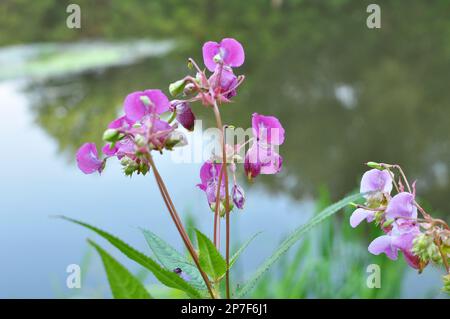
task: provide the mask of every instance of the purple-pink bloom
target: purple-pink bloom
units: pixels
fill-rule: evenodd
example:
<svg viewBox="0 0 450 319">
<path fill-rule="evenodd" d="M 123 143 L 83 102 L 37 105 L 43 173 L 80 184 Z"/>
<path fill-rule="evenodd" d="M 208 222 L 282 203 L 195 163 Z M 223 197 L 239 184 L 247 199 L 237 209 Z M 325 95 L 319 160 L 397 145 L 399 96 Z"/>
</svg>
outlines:
<svg viewBox="0 0 450 319">
<path fill-rule="evenodd" d="M 256 113 L 252 114 L 252 126 L 253 134 L 256 138 L 258 142 L 266 143 L 273 145 L 279 145 L 283 144 L 285 137 L 285 131 L 279 120 L 273 116 L 267 116 Z"/>
<path fill-rule="evenodd" d="M 97 149 L 95 143 L 84 143 L 78 150 L 76 154 L 77 165 L 82 172 L 86 174 L 90 174 L 97 171 L 101 173 L 103 166 L 103 161 L 99 160 Z"/>
<path fill-rule="evenodd" d="M 124 110 L 127 118 L 130 120 L 135 122 L 141 120 L 145 115 L 150 114 L 161 114 L 169 110 L 170 104 L 169 100 L 164 93 L 160 90 L 155 90 L 151 90 L 139 91 L 131 93 L 125 98 L 124 105 Z M 143 100 L 148 99 L 149 105 L 143 102 Z"/>
<path fill-rule="evenodd" d="M 408 264 L 414 268 L 418 268 L 417 258 L 412 254 L 413 241 L 421 232 L 415 221 L 407 221 L 400 223 L 394 222 L 392 229 L 388 234 L 378 237 L 371 242 L 368 248 L 369 252 L 375 255 L 378 255 L 384 252 L 391 260 L 396 260 L 398 256 L 398 250 L 402 251 Z"/>
<path fill-rule="evenodd" d="M 109 123 L 108 128 L 115 129 L 119 129 L 117 130 L 123 129 L 127 129 L 131 127 L 131 126 L 135 123 L 126 116 L 122 116 L 118 118 Z"/>
<path fill-rule="evenodd" d="M 376 193 L 383 193 L 390 194 L 392 190 L 393 185 L 391 176 L 387 170 L 372 169 L 366 172 L 365 172 L 361 180 L 360 191 L 362 194 L 375 192 Z M 371 196 L 373 195 L 368 195 Z"/>
<path fill-rule="evenodd" d="M 249 178 L 253 178 L 260 174 L 276 174 L 280 172 L 282 168 L 282 157 L 274 150 L 273 146 L 269 145 L 261 145 L 256 142 L 251 146 L 246 155 L 244 161 L 244 167 L 246 174 Z"/>
<path fill-rule="evenodd" d="M 350 218 L 350 225 L 354 228 L 358 226 L 363 220 L 365 220 L 369 223 L 373 221 L 375 218 L 375 211 L 368 210 L 361 208 L 357 208 L 352 214 Z"/>
<path fill-rule="evenodd" d="M 117 142 L 115 146 L 116 152 L 113 154 L 116 155 L 119 160 L 126 156 L 132 159 L 135 159 L 136 148 L 134 143 L 132 139 L 128 137 L 125 138 Z"/>
<path fill-rule="evenodd" d="M 223 65 L 233 67 L 238 67 L 243 64 L 245 59 L 245 55 L 244 50 L 242 46 L 237 40 L 230 38 L 225 38 L 219 43 L 211 41 L 206 42 L 203 46 L 202 50 L 204 63 L 208 70 L 212 72 L 214 71 L 219 61 L 223 62 Z"/>
<path fill-rule="evenodd" d="M 217 195 L 218 180 L 220 172 L 221 172 L 222 164 L 217 163 L 213 163 L 210 161 L 206 161 L 202 166 L 200 170 L 200 175 L 201 183 L 197 185 L 200 189 L 204 191 L 207 197 L 208 202 L 210 206 L 216 203 Z M 220 195 L 220 199 L 223 199 L 225 196 L 225 180 L 223 175 L 221 179 Z"/>
<path fill-rule="evenodd" d="M 413 219 L 417 218 L 417 208 L 414 203 L 415 199 L 413 194 L 407 192 L 403 192 L 396 195 L 390 200 L 388 205 L 386 209 L 386 218 L 389 219 L 401 218 L 401 217 L 409 219 Z"/>
<path fill-rule="evenodd" d="M 237 77 L 233 73 L 232 69 L 226 68 L 227 67 L 221 69 L 217 66 L 214 72 L 209 79 L 209 83 L 213 90 L 217 92 L 224 93 L 223 96 L 228 100 L 236 95 Z M 217 79 L 220 75 L 220 80 L 218 83 Z"/>
</svg>

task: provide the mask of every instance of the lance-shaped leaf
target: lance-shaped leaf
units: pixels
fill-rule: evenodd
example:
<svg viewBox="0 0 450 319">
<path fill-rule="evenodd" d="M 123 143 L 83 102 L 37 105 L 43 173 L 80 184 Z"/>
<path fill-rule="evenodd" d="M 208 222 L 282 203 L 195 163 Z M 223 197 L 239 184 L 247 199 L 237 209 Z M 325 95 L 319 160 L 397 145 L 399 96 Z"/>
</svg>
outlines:
<svg viewBox="0 0 450 319">
<path fill-rule="evenodd" d="M 173 272 L 162 268 L 159 264 L 149 257 L 130 246 L 120 239 L 96 227 L 80 221 L 63 216 L 59 217 L 63 219 L 77 224 L 87 228 L 93 231 L 104 238 L 129 258 L 151 271 L 158 280 L 163 284 L 169 287 L 181 290 L 187 293 L 191 298 L 201 298 L 201 293 L 183 279 Z"/>
<path fill-rule="evenodd" d="M 178 268 L 189 277 L 189 283 L 197 289 L 206 290 L 206 286 L 201 275 L 196 266 L 192 263 L 184 256 L 158 236 L 151 231 L 142 229 L 142 231 L 147 242 L 153 252 L 155 256 L 162 265 L 167 269 L 172 271 L 177 268 Z"/>
<path fill-rule="evenodd" d="M 242 252 L 248 247 L 248 245 L 262 232 L 259 232 L 255 234 L 242 245 L 235 253 L 230 260 L 229 268 L 231 268 L 237 260 Z"/>
<path fill-rule="evenodd" d="M 316 215 L 307 223 L 297 228 L 286 238 L 276 250 L 256 271 L 253 276 L 236 291 L 235 296 L 237 298 L 241 298 L 247 295 L 266 271 L 284 254 L 306 233 L 326 219 L 334 214 L 352 202 L 361 198 L 362 194 L 353 194 L 339 201 L 328 207 Z"/>
<path fill-rule="evenodd" d="M 206 273 L 211 276 L 214 280 L 218 280 L 220 278 L 225 274 L 226 270 L 226 262 L 217 250 L 213 243 L 211 242 L 209 238 L 202 233 L 200 231 L 196 230 L 198 244 L 199 250 L 199 261 L 201 266 Z"/>
<path fill-rule="evenodd" d="M 151 296 L 139 280 L 135 277 L 122 265 L 97 244 L 93 240 L 88 240 L 89 244 L 95 248 L 99 254 L 102 260 L 107 276 L 114 299 L 150 299 Z"/>
</svg>

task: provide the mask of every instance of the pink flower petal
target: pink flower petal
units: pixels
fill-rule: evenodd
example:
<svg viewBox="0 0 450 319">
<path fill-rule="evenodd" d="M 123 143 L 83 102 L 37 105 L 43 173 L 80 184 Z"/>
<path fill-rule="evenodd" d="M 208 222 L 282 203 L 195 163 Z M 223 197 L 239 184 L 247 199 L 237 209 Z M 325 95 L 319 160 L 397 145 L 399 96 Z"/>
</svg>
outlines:
<svg viewBox="0 0 450 319">
<path fill-rule="evenodd" d="M 158 114 L 161 114 L 168 111 L 170 107 L 170 103 L 166 95 L 160 90 L 154 89 L 150 89 L 152 90 L 146 90 L 142 93 L 150 99 L 153 104 L 155 108 L 155 109 L 152 108 L 150 109 Z"/>
<path fill-rule="evenodd" d="M 135 122 L 141 120 L 143 116 L 147 113 L 147 108 L 141 100 L 140 98 L 143 94 L 143 92 L 137 91 L 139 92 L 134 92 L 128 95 L 127 96 L 124 101 L 124 110 L 126 115 L 128 119 Z"/>
<path fill-rule="evenodd" d="M 367 220 L 367 222 L 369 222 L 373 221 L 374 216 L 374 212 L 360 208 L 357 208 L 352 214 L 350 218 L 350 225 L 354 228 L 358 226 L 363 220 Z"/>
<path fill-rule="evenodd" d="M 218 54 L 220 46 L 217 42 L 209 41 L 203 45 L 202 51 L 203 53 L 203 58 L 205 66 L 207 67 L 209 71 L 213 72 L 215 68 L 216 64 L 216 62 L 214 62 L 214 56 Z"/>
<path fill-rule="evenodd" d="M 84 143 L 78 150 L 76 154 L 77 165 L 82 172 L 86 174 L 90 174 L 96 172 L 96 171 L 101 172 L 103 163 L 98 157 L 96 146 L 94 143 Z"/>
<path fill-rule="evenodd" d="M 387 235 L 383 235 L 383 236 L 378 237 L 371 242 L 368 248 L 369 252 L 375 255 L 380 255 L 378 254 L 385 253 L 391 260 L 396 260 L 398 256 L 398 250 L 392 246 L 392 240 L 391 236 Z"/>
<path fill-rule="evenodd" d="M 258 138 L 261 142 L 270 144 L 275 145 L 280 145 L 284 143 L 285 135 L 285 131 L 279 120 L 273 116 L 267 116 L 256 113 L 252 114 L 252 127 L 254 136 Z"/>
<path fill-rule="evenodd" d="M 365 172 L 361 180 L 360 192 L 363 194 L 370 192 L 381 192 L 390 194 L 392 190 L 393 185 L 391 176 L 388 171 L 384 170 L 383 171 L 376 169 L 372 169 L 366 172 Z"/>
<path fill-rule="evenodd" d="M 226 38 L 221 41 L 220 46 L 221 50 L 223 50 L 223 60 L 224 64 L 233 67 L 239 67 L 244 63 L 245 59 L 245 55 L 244 50 L 241 44 L 236 40 L 232 38 Z"/>
<path fill-rule="evenodd" d="M 417 217 L 417 208 L 414 204 L 414 195 L 405 191 L 394 196 L 390 201 L 386 210 L 386 217 L 390 219 L 394 219 L 398 217 L 415 218 Z"/>
</svg>

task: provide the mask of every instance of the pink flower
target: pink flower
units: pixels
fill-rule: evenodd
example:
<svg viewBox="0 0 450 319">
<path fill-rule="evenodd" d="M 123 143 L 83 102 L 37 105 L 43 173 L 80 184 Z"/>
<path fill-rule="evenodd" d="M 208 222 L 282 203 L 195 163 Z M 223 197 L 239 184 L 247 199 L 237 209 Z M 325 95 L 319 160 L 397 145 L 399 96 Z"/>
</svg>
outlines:
<svg viewBox="0 0 450 319">
<path fill-rule="evenodd" d="M 244 167 L 246 174 L 249 178 L 253 178 L 261 174 L 276 174 L 280 172 L 282 168 L 282 157 L 274 150 L 272 146 L 261 145 L 258 143 L 254 143 L 250 148 L 247 153 L 244 160 Z"/>
<path fill-rule="evenodd" d="M 402 192 L 393 197 L 390 201 L 386 209 L 386 218 L 389 219 L 401 218 L 402 217 L 409 219 L 413 219 L 417 218 L 417 208 L 414 203 L 415 199 L 413 194 L 406 192 Z"/>
<path fill-rule="evenodd" d="M 95 143 L 84 143 L 78 150 L 76 154 L 77 165 L 82 172 L 86 174 L 90 174 L 98 171 L 100 174 L 103 169 L 104 163 L 99 159 L 97 149 Z"/>
<path fill-rule="evenodd" d="M 209 71 L 213 72 L 218 64 L 222 62 L 224 66 L 234 67 L 238 67 L 243 64 L 245 59 L 245 55 L 244 50 L 242 46 L 237 40 L 230 38 L 224 38 L 220 43 L 209 41 L 204 44 L 202 49 L 203 53 L 203 58 L 205 66 L 207 67 Z"/>
<path fill-rule="evenodd" d="M 226 102 L 236 95 L 237 78 L 234 74 L 232 70 L 225 67 L 221 69 L 217 67 L 214 72 L 208 80 L 211 87 L 215 92 L 223 94 L 223 96 L 226 100 L 223 101 Z M 218 82 L 216 81 L 220 74 L 220 81 Z"/>
<path fill-rule="evenodd" d="M 393 183 L 392 178 L 387 170 L 372 169 L 366 172 L 365 172 L 361 180 L 360 191 L 361 194 L 370 193 L 383 193 L 390 194 L 393 187 Z M 370 194 L 366 196 L 377 196 L 377 194 Z"/>
<path fill-rule="evenodd" d="M 274 145 L 280 145 L 284 143 L 285 135 L 285 131 L 280 122 L 276 117 L 272 116 L 267 116 L 256 113 L 252 114 L 252 124 L 253 134 L 256 138 L 258 142 Z"/>
<path fill-rule="evenodd" d="M 208 202 L 210 206 L 216 203 L 217 195 L 218 180 L 219 176 L 222 166 L 222 164 L 217 163 L 213 163 L 210 161 L 206 161 L 202 166 L 200 170 L 200 175 L 201 183 L 197 185 L 200 189 L 204 191 L 207 197 Z M 221 201 L 225 196 L 225 182 L 223 174 L 222 177 L 221 182 L 220 197 Z"/>
<path fill-rule="evenodd" d="M 161 114 L 169 110 L 170 104 L 168 99 L 161 90 L 155 90 L 151 89 L 153 90 L 138 91 L 130 94 L 125 98 L 124 105 L 125 114 L 128 119 L 135 122 L 140 120 L 146 115 L 152 113 Z"/>
<path fill-rule="evenodd" d="M 391 260 L 396 260 L 398 256 L 398 251 L 402 251 L 408 264 L 414 268 L 418 268 L 418 262 L 412 252 L 413 241 L 416 237 L 421 234 L 419 227 L 415 221 L 405 221 L 401 222 L 394 222 L 392 229 L 388 234 L 378 237 L 371 242 L 368 248 L 369 252 L 375 255 L 378 255 L 384 252 Z"/>
</svg>

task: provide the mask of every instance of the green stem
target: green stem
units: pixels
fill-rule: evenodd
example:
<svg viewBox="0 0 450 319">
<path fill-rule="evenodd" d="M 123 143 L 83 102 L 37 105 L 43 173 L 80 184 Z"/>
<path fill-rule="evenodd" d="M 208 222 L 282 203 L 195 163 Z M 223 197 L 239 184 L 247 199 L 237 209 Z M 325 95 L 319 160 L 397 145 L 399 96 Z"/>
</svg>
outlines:
<svg viewBox="0 0 450 319">
<path fill-rule="evenodd" d="M 219 109 L 216 100 L 214 100 L 213 109 L 215 116 L 217 126 L 221 133 L 222 155 L 222 167 L 224 171 L 225 187 L 225 206 L 226 228 L 226 262 L 227 266 L 226 273 L 226 295 L 227 299 L 230 299 L 230 278 L 229 274 L 230 244 L 230 221 L 229 214 L 230 210 L 229 203 L 228 177 L 225 138 L 225 131 L 223 126 Z"/>
<path fill-rule="evenodd" d="M 198 257 L 194 247 L 182 224 L 181 220 L 175 208 L 170 196 L 164 183 L 158 171 L 151 155 L 148 155 L 147 159 L 153 171 L 154 175 L 156 181 L 161 194 L 166 205 L 169 211 L 169 213 L 179 233 L 182 238 L 184 243 L 196 265 L 207 287 L 209 293 L 212 299 L 215 299 L 215 295 L 212 287 L 207 275 L 202 269 L 200 265 Z"/>
</svg>

